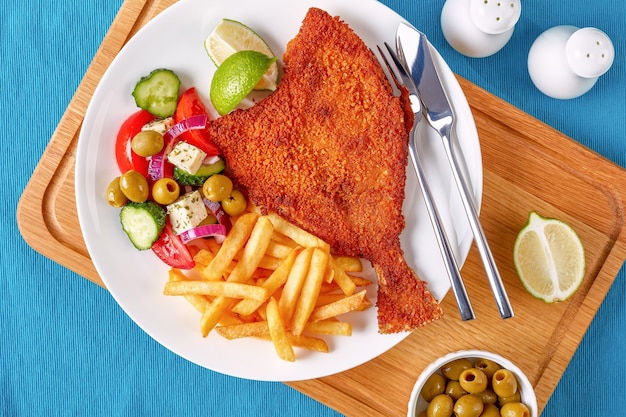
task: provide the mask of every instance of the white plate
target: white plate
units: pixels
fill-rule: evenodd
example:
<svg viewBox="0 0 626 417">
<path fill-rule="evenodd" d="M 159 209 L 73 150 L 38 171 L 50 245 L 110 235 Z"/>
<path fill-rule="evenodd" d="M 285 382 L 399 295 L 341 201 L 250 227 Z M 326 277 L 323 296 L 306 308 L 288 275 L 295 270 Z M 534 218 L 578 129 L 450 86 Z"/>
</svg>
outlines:
<svg viewBox="0 0 626 417">
<path fill-rule="evenodd" d="M 279 0 L 211 0 L 182 0 L 160 14 L 133 37 L 113 61 L 97 88 L 86 113 L 79 141 L 76 160 L 76 195 L 78 214 L 87 247 L 98 273 L 117 302 L 134 321 L 154 339 L 175 353 L 199 365 L 228 375 L 257 380 L 288 381 L 318 378 L 353 368 L 385 352 L 407 337 L 408 333 L 378 335 L 375 307 L 349 318 L 353 324 L 353 336 L 328 338 L 331 354 L 324 354 L 298 350 L 296 363 L 287 363 L 277 358 L 271 343 L 249 339 L 229 341 L 214 333 L 204 340 L 199 333 L 199 315 L 181 297 L 166 297 L 162 293 L 168 270 L 150 251 L 138 252 L 131 245 L 119 224 L 118 210 L 107 206 L 104 192 L 111 179 L 119 175 L 114 157 L 114 139 L 121 122 L 136 109 L 131 92 L 137 80 L 154 69 L 164 67 L 175 71 L 181 79 L 184 89 L 195 85 L 206 103 L 214 66 L 204 51 L 203 40 L 223 17 L 244 22 L 260 34 L 280 58 L 284 52 L 287 42 L 295 36 L 309 7 L 316 6 L 341 17 L 373 48 L 384 40 L 393 45 L 397 24 L 405 19 L 375 0 L 301 0 L 290 2 Z M 405 207 L 407 228 L 401 240 L 408 260 L 438 299 L 442 299 L 450 287 L 413 172 L 409 166 Z M 443 221 L 453 226 L 459 261 L 465 261 L 472 239 L 461 203 L 453 185 L 447 161 L 434 132 L 423 132 L 430 137 L 422 153 L 435 197 L 440 203 Z M 482 169 L 479 143 L 471 112 L 461 89 L 449 67 L 439 58 L 444 78 L 458 117 L 457 131 L 462 133 L 463 141 L 460 150 L 464 156 L 476 200 L 481 203 Z M 375 280 L 374 272 L 369 268 L 367 274 Z M 375 300 L 375 287 L 368 294 Z"/>
</svg>

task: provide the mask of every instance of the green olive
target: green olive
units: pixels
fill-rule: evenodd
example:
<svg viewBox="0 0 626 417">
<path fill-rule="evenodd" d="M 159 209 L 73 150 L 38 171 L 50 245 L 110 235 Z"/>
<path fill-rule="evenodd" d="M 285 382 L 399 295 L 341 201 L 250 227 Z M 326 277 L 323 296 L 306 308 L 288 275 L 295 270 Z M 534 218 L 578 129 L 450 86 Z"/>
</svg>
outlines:
<svg viewBox="0 0 626 417">
<path fill-rule="evenodd" d="M 445 378 L 441 375 L 437 373 L 434 373 L 426 380 L 421 390 L 421 395 L 425 401 L 430 402 L 436 395 L 443 394 L 445 389 Z"/>
<path fill-rule="evenodd" d="M 217 224 L 219 223 L 216 217 L 212 214 L 208 214 L 199 224 L 199 226 L 215 224 Z"/>
<path fill-rule="evenodd" d="M 491 360 L 484 358 L 477 358 L 474 364 L 474 367 L 479 369 L 483 371 L 489 380 L 491 380 L 494 374 L 497 370 L 503 368 L 499 364 Z"/>
<path fill-rule="evenodd" d="M 448 363 L 442 367 L 442 371 L 443 375 L 449 379 L 458 381 L 460 376 L 463 371 L 467 369 L 472 368 L 472 364 L 470 360 L 466 358 L 462 358 L 454 360 Z"/>
<path fill-rule="evenodd" d="M 479 417 L 483 410 L 484 406 L 480 398 L 475 395 L 471 394 L 466 394 L 457 400 L 454 405 L 453 410 L 456 417 Z"/>
<path fill-rule="evenodd" d="M 495 372 L 492 379 L 492 387 L 495 393 L 500 397 L 509 397 L 513 395 L 517 392 L 517 380 L 514 374 L 510 370 L 504 369 L 500 369 Z"/>
<path fill-rule="evenodd" d="M 131 148 L 138 156 L 146 157 L 154 155 L 160 152 L 164 146 L 164 138 L 162 134 L 153 130 L 144 130 L 146 131 L 141 131 L 135 135 L 131 141 Z"/>
<path fill-rule="evenodd" d="M 479 396 L 484 404 L 494 404 L 498 401 L 498 397 L 493 390 L 489 389 L 486 389 L 486 390 L 475 395 Z"/>
<path fill-rule="evenodd" d="M 506 404 L 512 402 L 520 402 L 521 400 L 521 395 L 519 391 L 517 392 L 511 396 L 507 397 L 498 397 L 498 403 L 501 407 Z"/>
<path fill-rule="evenodd" d="M 488 384 L 488 380 L 486 376 L 480 369 L 474 368 L 470 368 L 462 372 L 459 379 L 459 382 L 462 388 L 469 393 L 473 394 L 477 394 L 482 392 L 486 389 Z"/>
<path fill-rule="evenodd" d="M 501 417 L 500 411 L 496 405 L 489 403 L 485 403 L 484 406 L 482 414 L 480 414 L 480 417 Z"/>
<path fill-rule="evenodd" d="M 171 204 L 179 198 L 180 192 L 180 187 L 178 183 L 174 180 L 170 178 L 165 177 L 158 180 L 153 184 L 152 189 L 152 197 L 154 201 L 162 205 L 167 205 Z"/>
<path fill-rule="evenodd" d="M 205 197 L 211 201 L 220 202 L 230 197 L 233 190 L 233 184 L 230 178 L 224 175 L 220 174 L 216 174 L 211 176 L 204 182 L 202 191 Z"/>
<path fill-rule="evenodd" d="M 452 398 L 444 394 L 436 395 L 429 404 L 427 410 L 427 417 L 449 417 L 452 415 L 454 402 Z"/>
<path fill-rule="evenodd" d="M 501 417 L 530 417 L 530 412 L 526 405 L 520 402 L 510 402 L 501 407 L 500 414 Z"/>
<path fill-rule="evenodd" d="M 241 214 L 245 211 L 247 206 L 247 202 L 245 197 L 241 191 L 237 190 L 233 190 L 228 198 L 224 199 L 221 203 L 223 210 L 230 216 L 237 216 Z"/>
<path fill-rule="evenodd" d="M 128 198 L 126 196 L 122 191 L 120 187 L 120 177 L 116 177 L 109 185 L 106 192 L 108 204 L 114 207 L 119 208 L 123 206 L 128 202 Z"/>
<path fill-rule="evenodd" d="M 130 170 L 121 175 L 119 182 L 121 191 L 125 194 L 128 199 L 134 202 L 143 202 L 147 200 L 149 193 L 149 187 L 146 178 L 140 173 L 134 170 Z"/>
<path fill-rule="evenodd" d="M 447 386 L 446 384 L 445 394 L 451 396 L 454 400 L 458 400 L 462 395 L 468 394 L 468 392 L 464 390 L 459 382 L 460 381 L 448 381 Z"/>
</svg>

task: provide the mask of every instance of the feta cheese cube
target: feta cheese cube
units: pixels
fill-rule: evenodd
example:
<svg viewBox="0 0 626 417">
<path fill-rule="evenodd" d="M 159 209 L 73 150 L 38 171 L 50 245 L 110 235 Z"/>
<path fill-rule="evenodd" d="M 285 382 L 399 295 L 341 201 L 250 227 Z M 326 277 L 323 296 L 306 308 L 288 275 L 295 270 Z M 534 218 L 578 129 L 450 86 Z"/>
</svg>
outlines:
<svg viewBox="0 0 626 417">
<path fill-rule="evenodd" d="M 167 157 L 170 163 L 192 175 L 196 174 L 202 163 L 207 156 L 205 152 L 198 148 L 185 142 L 178 142 L 172 150 L 168 153 Z"/>
<path fill-rule="evenodd" d="M 176 235 L 193 228 L 199 225 L 208 215 L 207 209 L 204 203 L 201 195 L 199 191 L 196 190 L 185 194 L 173 203 L 167 206 L 167 211 L 173 231 Z"/>
<path fill-rule="evenodd" d="M 151 130 L 155 131 L 163 135 L 174 125 L 173 117 L 166 117 L 168 118 L 158 119 L 158 118 L 146 124 L 142 127 L 141 131 Z"/>
</svg>

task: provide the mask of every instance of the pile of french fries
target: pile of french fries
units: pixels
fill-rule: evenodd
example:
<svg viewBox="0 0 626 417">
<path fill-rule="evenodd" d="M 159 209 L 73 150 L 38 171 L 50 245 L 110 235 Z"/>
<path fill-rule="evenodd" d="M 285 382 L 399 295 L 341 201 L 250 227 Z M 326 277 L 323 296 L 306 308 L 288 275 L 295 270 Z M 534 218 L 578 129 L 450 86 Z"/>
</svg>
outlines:
<svg viewBox="0 0 626 417">
<path fill-rule="evenodd" d="M 353 333 L 351 324 L 336 317 L 349 312 L 365 310 L 371 306 L 364 287 L 373 283 L 352 273 L 362 271 L 361 259 L 351 257 L 333 256 L 327 243 L 275 214 L 261 215 L 255 208 L 233 220 L 232 228 L 220 245 L 213 239 L 202 240 L 202 247 L 196 247 L 194 257 L 196 265 L 192 273 L 171 268 L 164 290 L 164 295 L 183 296 L 201 313 L 200 326 L 201 335 L 205 337 L 213 330 L 228 339 L 251 337 L 271 340 L 279 357 L 284 360 L 293 362 L 296 358 L 294 346 L 327 353 L 329 348 L 322 335 L 349 336 Z"/>
</svg>

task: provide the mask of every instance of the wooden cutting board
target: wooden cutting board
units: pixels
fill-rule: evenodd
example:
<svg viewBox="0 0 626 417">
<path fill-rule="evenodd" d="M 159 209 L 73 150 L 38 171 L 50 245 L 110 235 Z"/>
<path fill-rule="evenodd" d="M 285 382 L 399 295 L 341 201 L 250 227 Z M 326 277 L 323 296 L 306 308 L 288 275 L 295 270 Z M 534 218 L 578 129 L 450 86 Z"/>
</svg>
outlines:
<svg viewBox="0 0 626 417">
<path fill-rule="evenodd" d="M 447 314 L 445 318 L 414 333 L 393 349 L 363 365 L 342 373 L 314 380 L 288 383 L 294 388 L 349 416 L 398 416 L 406 413 L 406 406 L 414 381 L 425 366 L 439 356 L 454 350 L 473 348 L 490 350 L 512 359 L 529 377 L 536 390 L 539 408 L 543 409 L 618 272 L 626 257 L 626 235 L 624 223 L 624 204 L 626 200 L 626 171 L 565 136 L 464 79 L 459 79 L 473 113 L 481 142 L 484 171 L 484 191 L 481 221 L 508 290 L 516 317 L 505 321 L 500 319 L 476 249 L 472 248 L 462 271 L 478 318 L 471 322 L 460 322 L 453 297 L 447 296 L 442 303 Z M 19 202 L 17 213 L 18 224 L 24 238 L 35 250 L 97 284 L 104 286 L 91 261 L 80 232 L 74 196 L 74 164 L 79 131 L 89 101 L 99 80 L 120 49 L 136 31 L 176 0 L 126 0 L 120 10 L 53 136 Z M 515 238 L 531 210 L 569 222 L 582 238 L 586 251 L 587 274 L 581 288 L 570 301 L 549 306 L 529 296 L 520 284 L 512 264 L 512 250 Z"/>
</svg>

